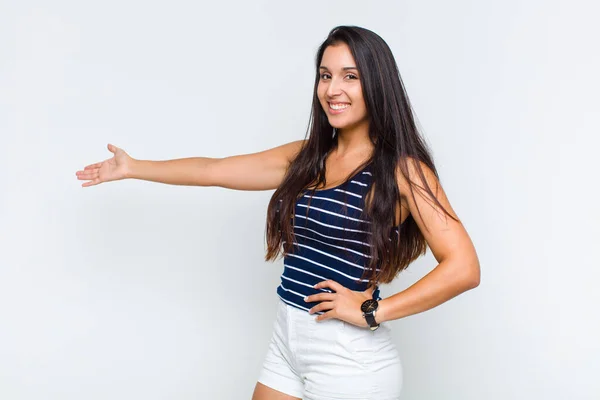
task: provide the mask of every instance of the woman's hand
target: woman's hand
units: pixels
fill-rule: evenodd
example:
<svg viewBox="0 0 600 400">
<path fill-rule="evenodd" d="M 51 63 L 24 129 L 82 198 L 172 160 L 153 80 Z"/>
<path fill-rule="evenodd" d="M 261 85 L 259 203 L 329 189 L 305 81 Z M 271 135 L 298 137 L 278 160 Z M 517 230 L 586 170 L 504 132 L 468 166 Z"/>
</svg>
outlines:
<svg viewBox="0 0 600 400">
<path fill-rule="evenodd" d="M 339 319 L 360 327 L 369 327 L 361 312 L 361 306 L 364 301 L 372 298 L 373 292 L 372 287 L 363 292 L 351 290 L 332 280 L 319 282 L 315 287 L 316 289 L 329 288 L 336 293 L 323 293 L 307 296 L 305 302 L 322 302 L 310 309 L 309 313 L 312 314 L 321 311 L 328 311 L 323 314 L 318 316 L 315 320 L 320 321 L 332 318 Z"/>
<path fill-rule="evenodd" d="M 115 155 L 113 157 L 104 161 L 86 166 L 83 171 L 77 171 L 76 174 L 78 180 L 87 180 L 88 182 L 83 182 L 82 187 L 86 187 L 96 185 L 100 183 L 123 179 L 127 176 L 133 160 L 125 151 L 111 144 L 108 144 L 107 149 Z"/>
</svg>

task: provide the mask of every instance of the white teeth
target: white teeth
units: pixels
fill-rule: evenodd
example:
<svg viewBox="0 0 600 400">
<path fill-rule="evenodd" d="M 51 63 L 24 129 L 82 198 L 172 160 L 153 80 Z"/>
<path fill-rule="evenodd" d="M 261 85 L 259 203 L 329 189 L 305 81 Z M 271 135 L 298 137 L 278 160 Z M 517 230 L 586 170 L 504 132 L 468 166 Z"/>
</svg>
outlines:
<svg viewBox="0 0 600 400">
<path fill-rule="evenodd" d="M 344 109 L 350 106 L 348 105 L 350 104 L 331 104 L 330 102 L 330 107 L 335 110 L 339 110 Z"/>
</svg>

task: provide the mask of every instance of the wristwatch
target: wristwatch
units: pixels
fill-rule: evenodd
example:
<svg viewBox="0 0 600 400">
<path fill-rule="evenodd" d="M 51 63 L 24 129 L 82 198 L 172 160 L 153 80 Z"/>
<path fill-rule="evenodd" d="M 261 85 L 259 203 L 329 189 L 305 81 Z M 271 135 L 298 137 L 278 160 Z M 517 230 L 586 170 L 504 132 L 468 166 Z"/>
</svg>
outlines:
<svg viewBox="0 0 600 400">
<path fill-rule="evenodd" d="M 361 310 L 366 321 L 372 331 L 376 330 L 379 326 L 375 319 L 376 311 L 378 308 L 378 304 L 377 300 L 371 299 L 367 299 L 369 300 L 364 301 L 361 306 Z"/>
</svg>

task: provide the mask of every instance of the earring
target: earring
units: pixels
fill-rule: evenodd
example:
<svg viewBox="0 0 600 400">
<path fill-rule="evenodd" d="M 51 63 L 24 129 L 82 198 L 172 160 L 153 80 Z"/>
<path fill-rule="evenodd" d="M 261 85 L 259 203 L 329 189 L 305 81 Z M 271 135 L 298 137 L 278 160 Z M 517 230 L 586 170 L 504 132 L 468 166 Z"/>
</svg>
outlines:
<svg viewBox="0 0 600 400">
<path fill-rule="evenodd" d="M 337 129 L 335 128 L 333 128 L 332 139 L 335 138 L 337 131 Z"/>
</svg>

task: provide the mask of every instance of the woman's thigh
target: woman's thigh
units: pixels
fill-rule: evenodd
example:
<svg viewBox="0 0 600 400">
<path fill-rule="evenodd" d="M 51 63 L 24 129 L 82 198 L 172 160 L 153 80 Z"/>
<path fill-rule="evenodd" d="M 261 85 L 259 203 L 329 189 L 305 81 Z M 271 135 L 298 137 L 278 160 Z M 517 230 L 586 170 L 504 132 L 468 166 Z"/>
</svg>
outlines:
<svg viewBox="0 0 600 400">
<path fill-rule="evenodd" d="M 252 398 L 252 400 L 301 400 L 300 398 L 294 397 L 278 391 L 260 383 L 261 382 L 257 382 Z"/>
</svg>

